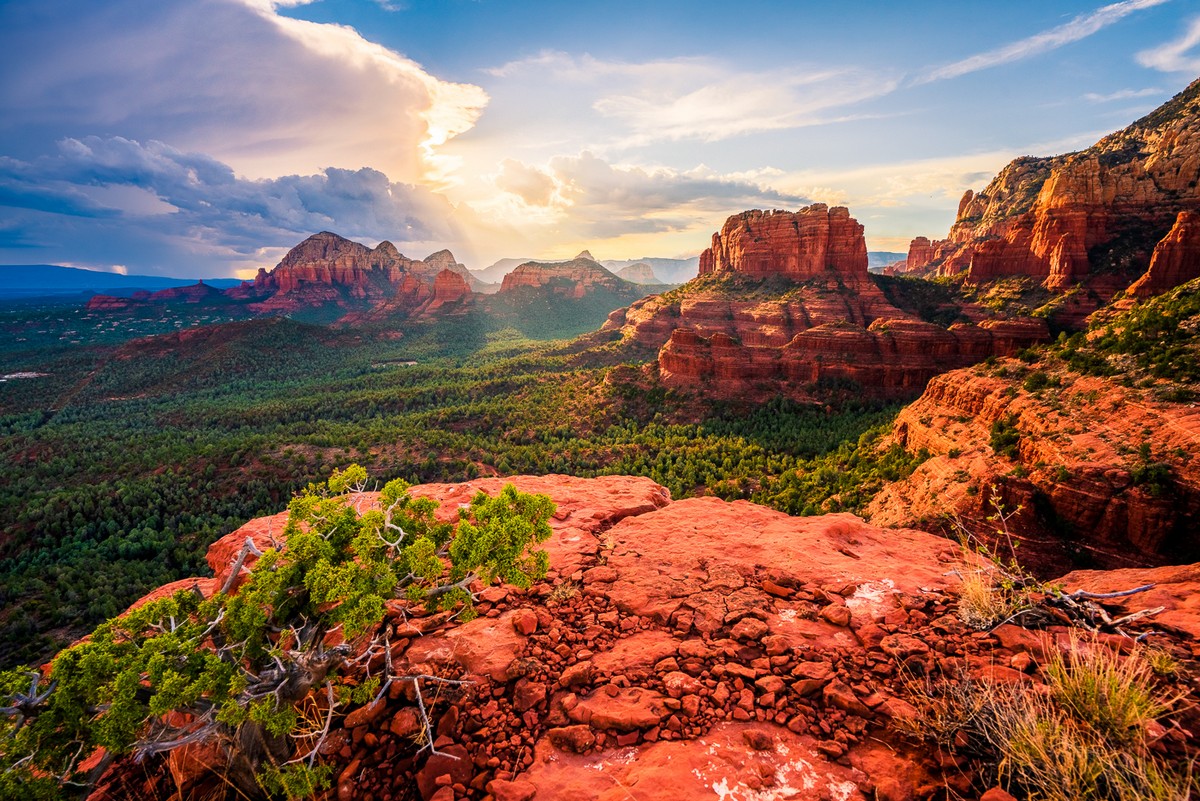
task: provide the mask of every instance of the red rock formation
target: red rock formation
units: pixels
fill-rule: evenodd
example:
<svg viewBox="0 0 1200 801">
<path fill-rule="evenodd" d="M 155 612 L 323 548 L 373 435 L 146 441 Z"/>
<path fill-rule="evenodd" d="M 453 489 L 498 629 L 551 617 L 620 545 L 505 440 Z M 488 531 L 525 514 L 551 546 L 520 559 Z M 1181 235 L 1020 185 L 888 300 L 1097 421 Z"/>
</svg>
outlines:
<svg viewBox="0 0 1200 801">
<path fill-rule="evenodd" d="M 838 278 L 850 284 L 863 283 L 867 276 L 867 251 L 862 227 L 843 206 L 830 208 L 823 204 L 814 204 L 794 213 L 783 211 L 747 211 L 729 218 L 720 232 L 713 235 L 712 244 L 700 257 L 700 276 L 730 272 L 759 277 L 779 275 L 798 280 L 818 278 Z"/>
<path fill-rule="evenodd" d="M 810 398 L 815 385 L 851 382 L 875 397 L 904 398 L 918 394 L 932 377 L 952 368 L 975 363 L 995 354 L 1008 355 L 1049 338 L 1044 321 L 988 322 L 981 326 L 956 325 L 947 330 L 932 324 L 906 319 L 888 320 L 878 319 L 868 328 L 845 321 L 820 324 L 799 332 L 785 345 L 773 347 L 747 347 L 722 332 L 704 338 L 690 329 L 677 328 L 659 354 L 660 379 L 669 387 L 698 388 L 716 397 L 741 398 L 780 393 L 799 398 Z"/>
<path fill-rule="evenodd" d="M 1198 548 L 1192 535 L 1194 521 L 1200 514 L 1200 468 L 1190 456 L 1200 431 L 1200 411 L 1186 405 L 1154 401 L 1109 379 L 1072 376 L 1045 398 L 1016 388 L 1014 380 L 968 369 L 933 377 L 921 398 L 903 410 L 894 424 L 894 438 L 912 452 L 924 448 L 934 455 L 909 478 L 886 488 L 870 505 L 871 521 L 884 525 L 910 525 L 919 518 L 935 521 L 952 512 L 987 536 L 995 532 L 995 524 L 984 519 L 995 512 L 993 498 L 1011 511 L 1022 506 L 1022 514 L 1011 523 L 1014 531 L 1031 539 L 1022 549 L 1022 558 L 1051 570 L 1068 568 L 1082 555 L 1089 562 L 1109 567 L 1187 559 Z M 1170 496 L 1158 497 L 1133 483 L 1138 457 L 1129 444 L 1144 442 L 1173 468 L 1175 488 Z M 1010 416 L 1020 436 L 1017 462 L 1028 475 L 1013 476 L 1014 461 L 996 454 L 990 446 L 992 425 Z"/>
<path fill-rule="evenodd" d="M 911 274 L 920 273 L 934 258 L 938 248 L 945 244 L 944 240 L 931 241 L 927 237 L 921 236 L 915 238 L 911 241 L 903 272 Z"/>
<path fill-rule="evenodd" d="M 626 266 L 620 270 L 616 275 L 624 280 L 640 284 L 660 284 L 664 283 L 655 275 L 652 266 L 644 262 L 640 262 Z"/>
<path fill-rule="evenodd" d="M 229 298 L 255 301 L 250 308 L 259 313 L 292 312 L 302 308 L 335 305 L 353 310 L 342 319 L 348 322 L 382 318 L 392 314 L 419 313 L 436 293 L 434 285 L 440 272 L 449 271 L 458 275 L 469 285 L 475 280 L 447 249 L 440 251 L 419 262 L 401 254 L 391 242 L 385 241 L 373 249 L 328 232 L 322 232 L 307 239 L 291 250 L 271 272 L 260 269 L 255 279 L 227 292 Z M 451 292 L 450 287 L 443 278 L 443 292 Z"/>
<path fill-rule="evenodd" d="M 1029 320 L 1006 323 L 981 317 L 982 328 L 957 326 L 949 331 L 918 320 L 892 305 L 869 276 L 862 227 L 843 209 L 818 204 L 796 213 L 749 211 L 729 218 L 701 260 L 701 277 L 668 294 L 644 299 L 609 317 L 605 330 L 620 330 L 626 342 L 659 349 L 659 373 L 668 386 L 696 390 L 719 397 L 757 398 L 781 393 L 800 399 L 811 399 L 814 385 L 855 383 L 869 395 L 892 398 L 915 396 L 932 375 L 995 355 L 1006 355 L 1049 338 L 1045 322 Z"/>
<path fill-rule="evenodd" d="M 1170 232 L 1156 245 L 1147 272 L 1129 287 L 1128 295 L 1143 298 L 1161 293 L 1200 276 L 1200 212 L 1182 211 L 1178 216 Z"/>
<path fill-rule="evenodd" d="M 105 295 L 94 295 L 85 307 L 92 311 L 121 311 L 148 304 L 163 303 L 179 303 L 213 305 L 228 302 L 228 298 L 225 293 L 200 281 L 195 284 L 181 287 L 173 287 L 151 293 L 144 291 L 135 292 L 129 297 L 116 297 Z"/>
<path fill-rule="evenodd" d="M 556 502 L 548 581 L 527 591 L 504 585 L 477 588 L 480 617 L 461 625 L 401 599 L 389 602 L 386 620 L 396 675 L 436 674 L 470 680 L 456 691 L 425 695 L 440 755 L 417 754 L 412 738 L 422 729 L 413 698 L 400 686 L 334 720 L 320 757 L 335 768 L 338 798 L 381 797 L 403 786 L 425 801 L 459 798 L 625 801 L 632 788 L 640 801 L 790 797 L 806 788 L 847 801 L 933 798 L 951 785 L 959 795 L 975 797 L 968 762 L 948 764 L 903 733 L 923 699 L 914 675 L 1003 675 L 1008 681 L 1033 682 L 1030 653 L 1040 662 L 1058 632 L 1039 638 L 1009 624 L 990 636 L 967 631 L 953 613 L 963 555 L 958 546 L 923 532 L 877 528 L 847 514 L 797 519 L 747 503 L 704 498 L 675 501 L 649 479 L 614 476 L 594 479 L 522 477 L 414 487 L 413 495 L 440 500 L 439 516 L 451 520 L 478 489 L 494 494 L 509 480 L 523 491 L 547 493 Z M 170 755 L 171 774 L 157 773 L 154 763 L 117 763 L 95 801 L 120 798 L 124 771 L 146 798 L 203 793 L 215 753 L 188 748 Z M 1162 590 L 1149 602 L 1169 606 L 1172 631 L 1200 632 L 1195 566 L 1156 577 Z M 217 542 L 209 556 L 218 582 L 224 582 L 246 538 L 265 547 L 283 519 L 257 520 Z M 1068 576 L 1073 585 L 1124 588 L 1139 582 L 1101 575 Z M 355 502 L 364 511 L 377 503 L 377 494 L 363 494 Z"/>
<path fill-rule="evenodd" d="M 171 303 L 180 302 L 194 304 L 212 304 L 228 300 L 222 291 L 205 284 L 201 281 L 193 285 L 169 288 L 152 293 L 146 300 L 153 303 Z"/>
<path fill-rule="evenodd" d="M 578 258 L 570 261 L 548 263 L 528 262 L 519 266 L 503 278 L 500 294 L 511 293 L 523 288 L 539 289 L 547 286 L 553 293 L 576 299 L 581 298 L 600 288 L 616 292 L 628 288 L 628 284 L 598 263 L 588 258 Z"/>
<path fill-rule="evenodd" d="M 1180 212 L 1200 210 L 1200 190 L 1195 179 L 1200 170 L 1200 84 L 1198 80 L 1162 107 L 1084 151 L 1048 158 L 1020 158 L 1007 165 L 983 191 L 964 195 L 948 240 L 932 243 L 926 248 L 916 239 L 907 269 L 953 276 L 965 270 L 969 281 L 981 282 L 1012 275 L 1034 276 L 1052 290 L 1064 290 L 1081 282 L 1101 292 L 1100 303 L 1147 269 L 1154 243 L 1165 235 Z M 1093 281 L 1098 267 L 1103 274 L 1119 273 L 1126 281 Z"/>
<path fill-rule="evenodd" d="M 90 297 L 85 307 L 87 311 L 101 311 L 105 312 L 120 311 L 126 310 L 132 307 L 135 303 L 132 298 L 118 297 L 101 294 L 97 294 Z"/>
</svg>

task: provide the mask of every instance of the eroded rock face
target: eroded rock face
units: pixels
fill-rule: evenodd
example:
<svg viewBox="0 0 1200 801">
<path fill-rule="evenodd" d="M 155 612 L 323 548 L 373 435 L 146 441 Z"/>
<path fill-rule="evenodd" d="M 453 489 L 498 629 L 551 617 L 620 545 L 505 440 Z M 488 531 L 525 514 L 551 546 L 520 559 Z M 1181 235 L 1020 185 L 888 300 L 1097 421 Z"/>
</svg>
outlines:
<svg viewBox="0 0 1200 801">
<path fill-rule="evenodd" d="M 401 600 L 389 602 L 387 626 L 395 674 L 453 676 L 471 683 L 424 696 L 439 755 L 415 752 L 422 726 L 408 682 L 395 682 L 381 698 L 336 718 L 320 757 L 334 766 L 339 798 L 385 797 L 397 787 L 414 788 L 420 798 L 523 799 L 702 799 L 824 797 L 844 799 L 933 799 L 950 787 L 971 797 L 970 775 L 915 747 L 896 725 L 917 715 L 914 676 L 1003 675 L 1011 681 L 1031 681 L 1032 652 L 1041 660 L 1045 642 L 1011 625 L 993 635 L 967 631 L 953 614 L 962 552 L 957 545 L 920 531 L 880 529 L 848 514 L 796 519 L 749 503 L 703 498 L 675 501 L 649 479 L 615 476 L 593 479 L 522 476 L 413 487 L 412 494 L 441 501 L 440 517 L 451 520 L 479 489 L 493 493 L 510 481 L 523 491 L 547 493 L 556 502 L 548 581 L 527 591 L 505 586 L 476 587 L 480 617 L 462 625 Z M 113 769 L 94 801 L 129 797 L 130 780 L 143 798 L 203 797 L 215 754 L 200 747 L 173 753 L 166 770 L 151 763 Z M 209 558 L 220 582 L 247 536 L 265 547 L 283 520 L 277 516 L 253 522 L 215 544 Z M 1182 594 L 1195 584 L 1184 576 L 1173 583 L 1160 576 L 1180 631 L 1196 626 L 1197 610 Z M 353 501 L 364 511 L 377 503 L 378 495 L 364 492 Z M 1104 584 L 1101 576 L 1067 577 L 1088 587 Z"/>
<path fill-rule="evenodd" d="M 1156 244 L 1170 231 L 1181 213 L 1200 210 L 1200 84 L 1198 80 L 1159 109 L 1083 151 L 1049 158 L 1022 157 L 1007 165 L 984 190 L 965 194 L 948 239 L 940 241 L 914 240 L 906 270 L 920 274 L 955 275 L 965 272 L 972 283 L 1013 275 L 1033 276 L 1055 291 L 1081 283 L 1092 286 L 1095 274 L 1123 276 L 1124 281 L 1099 282 L 1106 299 L 1147 270 Z M 1172 288 L 1176 267 L 1167 267 L 1176 256 L 1165 253 L 1156 278 L 1140 285 L 1139 292 L 1156 292 Z M 1182 254 L 1178 236 L 1170 247 L 1170 254 Z"/>
<path fill-rule="evenodd" d="M 601 288 L 616 292 L 626 288 L 627 283 L 590 258 L 583 254 L 571 261 L 550 263 L 530 262 L 520 265 L 511 272 L 504 276 L 500 291 L 501 294 L 517 292 L 523 288 L 538 290 L 547 288 L 555 294 L 574 299 L 579 299 Z"/>
<path fill-rule="evenodd" d="M 700 257 L 699 275 L 706 275 L 733 272 L 756 277 L 783 276 L 796 280 L 816 278 L 836 278 L 854 284 L 862 283 L 867 277 L 867 251 L 862 227 L 843 206 L 830 208 L 823 204 L 813 204 L 794 213 L 783 211 L 747 211 L 729 218 L 720 232 L 713 235 L 712 244 Z"/>
<path fill-rule="evenodd" d="M 332 305 L 351 310 L 344 322 L 378 319 L 393 314 L 420 314 L 432 301 L 443 306 L 446 301 L 437 301 L 437 276 L 447 271 L 457 275 L 469 287 L 474 278 L 446 249 L 419 261 L 405 257 L 391 242 L 385 241 L 372 249 L 329 232 L 320 232 L 294 247 L 272 271 L 260 270 L 254 281 L 229 290 L 224 294 L 231 299 L 252 301 L 250 309 L 263 314 L 288 313 L 305 308 Z M 443 296 L 460 291 L 448 283 L 453 279 L 443 279 Z"/>
<path fill-rule="evenodd" d="M 798 399 L 809 399 L 829 386 L 852 386 L 875 397 L 899 398 L 916 396 L 932 375 L 996 355 L 1007 355 L 1049 337 L 1044 321 L 982 319 L 979 326 L 955 326 L 948 330 L 919 320 L 892 305 L 869 276 L 862 227 L 845 210 L 817 204 L 795 213 L 750 211 L 730 217 L 701 260 L 701 277 L 668 294 L 644 299 L 609 316 L 605 330 L 620 330 L 626 342 L 658 349 L 659 375 L 667 386 L 696 390 L 715 397 L 759 398 L 782 393 Z"/>
<path fill-rule="evenodd" d="M 867 328 L 847 322 L 826 323 L 803 330 L 781 347 L 745 348 L 727 334 L 717 333 L 705 338 L 688 329 L 676 329 L 659 354 L 660 376 L 668 386 L 692 386 L 707 381 L 713 394 L 735 397 L 761 394 L 763 386 L 805 387 L 825 382 L 852 382 L 878 397 L 901 398 L 916 396 L 932 377 L 952 368 L 975 363 L 996 354 L 1008 355 L 1049 338 L 1044 321 L 985 322 L 982 326 L 956 325 L 947 330 L 933 324 L 907 319 L 877 319 Z"/>
<path fill-rule="evenodd" d="M 1070 376 L 1052 394 L 1015 390 L 1013 380 L 966 369 L 935 377 L 918 400 L 901 411 L 894 425 L 894 439 L 911 451 L 925 449 L 934 455 L 907 479 L 888 486 L 870 505 L 870 520 L 881 525 L 913 525 L 918 519 L 937 520 L 952 513 L 983 536 L 994 535 L 996 504 L 1009 513 L 1022 509 L 1010 524 L 1013 531 L 1029 538 L 1020 557 L 1050 574 L 1084 562 L 1110 568 L 1191 560 L 1200 554 L 1193 534 L 1200 511 L 1200 469 L 1190 457 L 1200 428 L 1200 411 L 1188 405 L 1158 401 L 1104 378 Z M 1133 444 L 1143 443 L 1173 470 L 1169 493 L 1136 484 L 1133 475 L 1140 461 Z M 996 454 L 991 445 L 991 426 L 1006 419 L 1019 434 L 1016 460 Z M 1012 475 L 1018 464 L 1026 475 Z"/>
<path fill-rule="evenodd" d="M 1159 294 L 1200 276 L 1200 212 L 1184 211 L 1179 213 L 1171 230 L 1155 247 L 1149 266 L 1145 274 L 1130 286 L 1127 294 L 1134 297 L 1144 298 Z"/>
</svg>

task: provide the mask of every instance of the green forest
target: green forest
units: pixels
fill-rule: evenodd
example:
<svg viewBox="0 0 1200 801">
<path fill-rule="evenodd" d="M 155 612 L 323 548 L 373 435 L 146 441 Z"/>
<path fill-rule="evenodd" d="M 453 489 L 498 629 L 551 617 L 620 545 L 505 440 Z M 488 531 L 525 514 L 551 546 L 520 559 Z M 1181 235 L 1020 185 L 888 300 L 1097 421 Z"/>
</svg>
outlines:
<svg viewBox="0 0 1200 801">
<path fill-rule="evenodd" d="M 209 543 L 255 516 L 278 512 L 305 485 L 351 463 L 365 464 L 380 480 L 457 481 L 493 474 L 643 475 L 662 483 L 677 498 L 700 494 L 752 499 L 794 514 L 858 509 L 884 480 L 908 473 L 919 460 L 898 449 L 878 450 L 877 442 L 898 407 L 866 404 L 831 410 L 779 400 L 751 408 L 706 404 L 664 389 L 655 380 L 652 364 L 621 364 L 621 353 L 598 338 L 574 342 L 533 340 L 513 328 L 490 332 L 456 319 L 395 332 L 339 331 L 280 318 L 178 329 L 170 319 L 130 327 L 131 333 L 163 335 L 123 342 L 108 324 L 89 331 L 76 312 L 64 310 L 61 322 L 41 310 L 13 306 L 0 313 L 0 331 L 48 330 L 38 338 L 5 336 L 0 372 L 43 374 L 0 382 L 0 665 L 41 660 L 159 584 L 207 571 L 202 558 Z M 79 343 L 62 341 L 53 328 L 71 331 Z"/>
</svg>

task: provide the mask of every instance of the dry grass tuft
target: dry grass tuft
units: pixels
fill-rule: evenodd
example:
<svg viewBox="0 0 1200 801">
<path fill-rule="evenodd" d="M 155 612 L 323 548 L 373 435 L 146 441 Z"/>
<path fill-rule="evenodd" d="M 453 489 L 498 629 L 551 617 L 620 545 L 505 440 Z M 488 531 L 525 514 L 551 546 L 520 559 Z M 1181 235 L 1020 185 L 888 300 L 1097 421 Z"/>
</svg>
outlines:
<svg viewBox="0 0 1200 801">
<path fill-rule="evenodd" d="M 1124 657 L 1096 643 L 1073 640 L 1068 651 L 1051 657 L 1046 666 L 1047 685 L 1036 686 L 999 685 L 966 677 L 916 688 L 926 699 L 915 727 L 920 735 L 951 750 L 976 756 L 993 771 L 993 778 L 1015 795 L 1035 801 L 1181 801 L 1200 795 L 1200 787 L 1189 766 L 1174 765 L 1148 748 L 1147 725 L 1167 713 L 1174 702 L 1155 687 L 1153 669 L 1140 649 Z"/>
<path fill-rule="evenodd" d="M 975 569 L 963 573 L 958 602 L 958 616 L 968 626 L 977 630 L 987 630 L 1012 617 L 1022 608 L 1024 599 L 1021 594 L 1003 582 L 998 582 L 990 571 L 983 569 Z"/>
</svg>

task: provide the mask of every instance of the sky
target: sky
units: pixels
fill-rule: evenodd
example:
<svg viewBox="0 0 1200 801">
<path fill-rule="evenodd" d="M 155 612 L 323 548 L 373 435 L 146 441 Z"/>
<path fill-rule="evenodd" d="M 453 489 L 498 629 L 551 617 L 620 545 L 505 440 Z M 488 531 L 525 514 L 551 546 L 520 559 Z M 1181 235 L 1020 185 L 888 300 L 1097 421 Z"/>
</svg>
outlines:
<svg viewBox="0 0 1200 801">
<path fill-rule="evenodd" d="M 1150 111 L 1200 76 L 1200 4 L 1193 0 L 944 2 L 623 0 L 0 0 L 0 264 L 52 263 L 122 272 L 193 277 L 248 277 L 309 235 L 327 229 L 372 246 L 385 238 L 416 259 L 448 246 L 467 267 L 482 268 L 502 257 L 568 258 L 586 247 L 599 258 L 684 257 L 699 254 L 727 216 L 749 208 L 795 209 L 813 202 L 846 205 L 865 227 L 870 250 L 904 251 L 913 236 L 945 236 L 964 190 L 979 189 L 1014 156 L 1059 154 L 1082 148 Z"/>
</svg>

